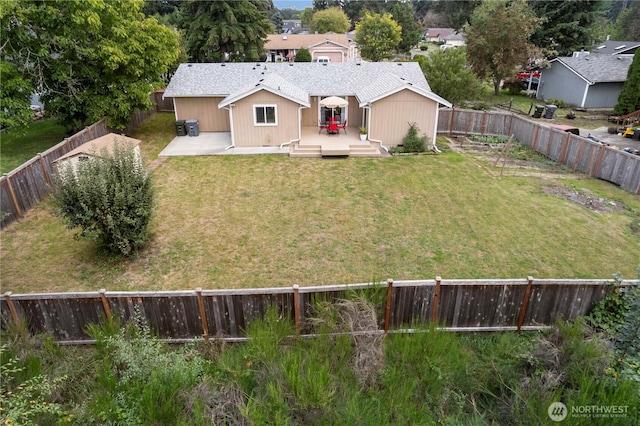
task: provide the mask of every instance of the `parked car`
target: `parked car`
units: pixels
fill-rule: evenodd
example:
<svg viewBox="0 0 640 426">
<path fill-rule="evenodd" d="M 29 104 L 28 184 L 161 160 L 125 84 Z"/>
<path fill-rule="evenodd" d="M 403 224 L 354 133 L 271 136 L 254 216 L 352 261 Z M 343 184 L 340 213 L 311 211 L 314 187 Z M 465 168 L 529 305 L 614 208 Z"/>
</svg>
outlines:
<svg viewBox="0 0 640 426">
<path fill-rule="evenodd" d="M 313 59 L 313 62 L 322 63 L 327 64 L 331 62 L 329 57 L 327 56 L 318 56 L 317 58 Z"/>
</svg>

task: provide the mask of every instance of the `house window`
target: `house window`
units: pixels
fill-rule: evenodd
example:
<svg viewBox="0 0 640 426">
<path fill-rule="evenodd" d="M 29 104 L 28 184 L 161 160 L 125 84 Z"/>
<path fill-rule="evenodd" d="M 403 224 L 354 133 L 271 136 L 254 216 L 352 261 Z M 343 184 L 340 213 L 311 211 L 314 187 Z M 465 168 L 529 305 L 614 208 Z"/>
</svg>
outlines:
<svg viewBox="0 0 640 426">
<path fill-rule="evenodd" d="M 259 126 L 277 126 L 277 110 L 276 105 L 254 105 L 254 125 Z"/>
</svg>

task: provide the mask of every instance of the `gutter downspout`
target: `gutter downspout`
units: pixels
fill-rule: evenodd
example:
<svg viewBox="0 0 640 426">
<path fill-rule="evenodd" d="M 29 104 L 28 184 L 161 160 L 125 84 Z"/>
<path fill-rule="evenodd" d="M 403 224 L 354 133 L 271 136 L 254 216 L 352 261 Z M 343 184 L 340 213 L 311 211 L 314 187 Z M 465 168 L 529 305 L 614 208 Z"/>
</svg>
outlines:
<svg viewBox="0 0 640 426">
<path fill-rule="evenodd" d="M 382 143 L 382 141 L 374 139 L 370 137 L 371 133 L 371 103 L 369 103 L 365 106 L 363 106 L 363 109 L 367 109 L 369 112 L 367 116 L 367 123 L 368 135 L 367 140 L 371 142 L 378 143 L 380 148 L 384 150 L 388 153 L 389 153 L 389 149 L 385 146 Z"/>
<path fill-rule="evenodd" d="M 439 114 L 440 104 L 436 103 L 435 125 L 436 126 L 434 126 L 432 144 L 431 150 L 438 154 L 442 152 L 439 150 L 436 144 L 437 132 L 438 122 L 439 118 Z"/>
<path fill-rule="evenodd" d="M 304 108 L 308 108 L 306 107 L 302 105 L 301 104 L 298 108 L 298 137 L 295 139 L 290 140 L 289 142 L 285 142 L 280 145 L 281 150 L 284 146 L 289 145 L 295 142 L 299 142 L 301 139 L 301 110 Z"/>
<path fill-rule="evenodd" d="M 233 119 L 232 108 L 236 105 L 232 104 L 231 104 L 227 107 L 223 107 L 223 109 L 225 109 L 229 111 L 230 132 L 231 134 L 231 145 L 227 147 L 224 149 L 225 151 L 230 149 L 235 148 L 234 124 Z"/>
<path fill-rule="evenodd" d="M 585 88 L 583 96 L 580 107 L 583 109 L 586 101 L 586 97 L 587 97 L 590 84 L 591 83 L 587 83 L 589 82 L 585 83 Z"/>
</svg>

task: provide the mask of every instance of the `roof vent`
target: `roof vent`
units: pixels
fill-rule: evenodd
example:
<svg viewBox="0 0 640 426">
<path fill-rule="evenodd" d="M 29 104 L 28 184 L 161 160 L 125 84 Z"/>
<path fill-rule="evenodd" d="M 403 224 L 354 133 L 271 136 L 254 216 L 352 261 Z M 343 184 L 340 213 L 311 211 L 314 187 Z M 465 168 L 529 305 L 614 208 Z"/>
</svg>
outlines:
<svg viewBox="0 0 640 426">
<path fill-rule="evenodd" d="M 256 63 L 256 67 L 258 67 L 262 65 L 260 63 Z"/>
<path fill-rule="evenodd" d="M 606 47 L 607 46 L 603 44 L 603 45 L 598 46 L 597 49 L 602 49 Z"/>
<path fill-rule="evenodd" d="M 626 47 L 626 45 L 620 45 L 622 46 L 615 47 L 614 50 L 617 50 L 622 49 Z"/>
<path fill-rule="evenodd" d="M 186 66 L 191 67 L 193 66 L 193 64 L 189 64 Z"/>
<path fill-rule="evenodd" d="M 259 82 L 263 82 L 264 80 L 265 79 L 260 79 Z"/>
<path fill-rule="evenodd" d="M 293 66 L 294 64 L 293 63 L 289 63 L 289 66 Z"/>
<path fill-rule="evenodd" d="M 221 66 L 224 67 L 226 66 L 225 63 L 222 63 Z"/>
<path fill-rule="evenodd" d="M 402 63 L 397 63 L 398 66 L 402 66 Z"/>
<path fill-rule="evenodd" d="M 327 63 L 325 62 L 321 65 L 326 66 L 327 66 Z"/>
</svg>

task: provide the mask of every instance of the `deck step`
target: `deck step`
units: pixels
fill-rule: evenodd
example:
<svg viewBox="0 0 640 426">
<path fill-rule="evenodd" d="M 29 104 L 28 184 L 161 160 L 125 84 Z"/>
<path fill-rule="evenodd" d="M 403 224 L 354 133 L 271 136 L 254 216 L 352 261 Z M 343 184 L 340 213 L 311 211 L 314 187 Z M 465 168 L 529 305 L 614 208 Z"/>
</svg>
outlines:
<svg viewBox="0 0 640 426">
<path fill-rule="evenodd" d="M 321 153 L 323 157 L 330 156 L 347 156 L 351 153 L 349 146 L 339 145 L 323 145 L 321 149 Z"/>
</svg>

